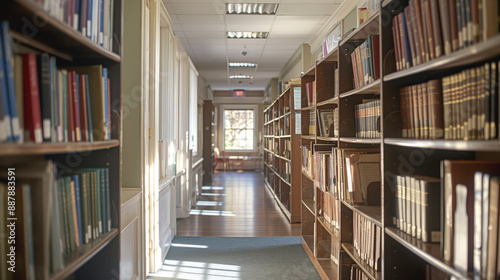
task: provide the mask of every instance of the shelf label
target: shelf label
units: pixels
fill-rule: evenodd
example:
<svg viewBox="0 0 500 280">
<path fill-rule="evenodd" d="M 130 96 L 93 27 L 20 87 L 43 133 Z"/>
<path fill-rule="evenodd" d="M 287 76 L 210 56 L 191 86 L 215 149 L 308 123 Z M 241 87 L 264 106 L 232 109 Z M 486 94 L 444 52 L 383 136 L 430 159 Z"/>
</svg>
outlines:
<svg viewBox="0 0 500 280">
<path fill-rule="evenodd" d="M 302 113 L 298 112 L 296 113 L 295 114 L 295 133 L 297 134 L 301 134 L 301 114 Z"/>
<path fill-rule="evenodd" d="M 294 90 L 294 109 L 296 110 L 300 110 L 301 108 L 301 87 L 295 87 Z"/>
</svg>

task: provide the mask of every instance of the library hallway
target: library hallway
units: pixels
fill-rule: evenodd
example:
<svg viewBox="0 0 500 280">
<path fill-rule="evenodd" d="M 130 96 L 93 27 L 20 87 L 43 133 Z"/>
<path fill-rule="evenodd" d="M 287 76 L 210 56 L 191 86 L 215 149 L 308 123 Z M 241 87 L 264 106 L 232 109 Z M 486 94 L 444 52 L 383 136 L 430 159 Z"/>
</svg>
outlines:
<svg viewBox="0 0 500 280">
<path fill-rule="evenodd" d="M 212 186 L 203 186 L 199 200 L 192 210 L 189 218 L 179 220 L 177 226 L 177 236 L 215 236 L 238 237 L 271 236 L 300 236 L 300 224 L 290 224 L 265 186 L 263 173 L 251 172 L 219 172 L 214 174 Z"/>
</svg>

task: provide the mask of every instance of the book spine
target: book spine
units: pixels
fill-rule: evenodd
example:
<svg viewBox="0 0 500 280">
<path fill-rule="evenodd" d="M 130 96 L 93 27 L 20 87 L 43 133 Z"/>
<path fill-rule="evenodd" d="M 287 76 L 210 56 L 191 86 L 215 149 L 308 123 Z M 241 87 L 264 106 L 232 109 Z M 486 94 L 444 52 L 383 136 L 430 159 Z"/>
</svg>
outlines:
<svg viewBox="0 0 500 280">
<path fill-rule="evenodd" d="M 83 226 L 81 208 L 81 189 L 80 180 L 78 175 L 73 175 L 74 189 L 75 201 L 76 217 L 78 233 L 78 241 L 79 245 L 83 245 L 84 243 L 83 230 Z"/>
<path fill-rule="evenodd" d="M 443 98 L 441 82 L 440 80 L 430 80 L 427 85 L 428 107 L 428 117 L 430 121 L 430 126 L 429 131 L 430 139 L 438 139 L 443 138 L 444 134 L 444 130 L 445 126 L 443 116 L 444 116 L 443 109 Z M 443 84 L 446 82 L 443 78 Z"/>
<path fill-rule="evenodd" d="M 73 71 L 68 71 L 67 76 L 67 81 L 66 85 L 67 87 L 67 97 L 65 105 L 66 105 L 67 109 L 67 121 L 68 137 L 68 141 L 70 142 L 74 142 L 75 140 L 75 133 L 74 112 L 73 114 L 74 108 L 74 102 L 73 97 L 75 94 L 73 91 Z"/>
<path fill-rule="evenodd" d="M 74 124 L 75 136 L 74 141 L 76 142 L 80 142 L 81 140 L 81 125 L 79 107 L 79 84 L 78 82 L 79 76 L 74 70 L 72 73 L 72 90 L 73 96 L 72 94 L 73 110 L 73 120 Z"/>
<path fill-rule="evenodd" d="M 7 122 L 10 129 L 10 135 L 13 141 L 19 141 L 21 132 L 20 130 L 19 119 L 17 109 L 15 89 L 14 79 L 13 62 L 12 39 L 10 35 L 9 21 L 2 21 L 1 26 L 0 36 L 2 41 L 1 46 L 2 44 L 3 53 L 1 56 L 3 57 L 3 61 L 0 60 L 3 64 L 3 69 L 5 77 L 6 87 L 6 91 L 2 91 L 8 96 L 8 105 L 9 109 L 8 111 L 10 119 L 10 123 Z M 0 67 L 2 67 L 1 63 Z"/>
<path fill-rule="evenodd" d="M 435 58 L 436 58 L 436 43 L 434 39 L 434 35 L 433 22 L 430 0 L 423 0 L 424 6 L 424 10 L 426 15 L 425 18 L 425 27 L 427 32 L 427 36 L 429 53 L 429 59 L 431 60 Z"/>
<path fill-rule="evenodd" d="M 38 75 L 40 90 L 40 99 L 41 109 L 42 125 L 43 141 L 51 141 L 51 127 L 52 119 L 51 121 L 52 107 L 52 84 L 50 80 L 49 59 L 49 54 L 41 54 L 38 59 Z"/>
<path fill-rule="evenodd" d="M 448 2 L 448 13 L 450 17 L 450 24 L 451 44 L 451 50 L 454 51 L 459 49 L 459 42 L 457 14 L 457 10 L 456 6 L 457 4 L 455 0 L 447 0 Z"/>
<path fill-rule="evenodd" d="M 28 54 L 24 54 L 23 56 L 24 98 L 25 104 L 24 108 L 25 116 L 25 127 L 29 129 L 30 135 L 31 140 L 36 143 L 40 143 L 43 141 L 42 132 L 40 105 L 39 91 L 37 75 L 36 59 L 35 54 L 32 53 Z"/>
<path fill-rule="evenodd" d="M 440 16 L 441 30 L 443 37 L 443 44 L 444 54 L 447 55 L 451 53 L 452 51 L 452 46 L 451 31 L 450 27 L 451 23 L 451 18 L 450 20 L 451 15 L 449 13 L 448 0 L 439 0 L 439 12 Z"/>
</svg>

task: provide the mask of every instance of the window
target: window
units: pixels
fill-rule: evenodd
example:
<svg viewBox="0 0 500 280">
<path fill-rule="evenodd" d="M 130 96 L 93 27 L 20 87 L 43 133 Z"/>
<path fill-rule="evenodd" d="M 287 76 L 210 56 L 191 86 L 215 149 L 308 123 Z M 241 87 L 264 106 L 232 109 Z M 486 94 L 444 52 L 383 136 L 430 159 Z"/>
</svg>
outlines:
<svg viewBox="0 0 500 280">
<path fill-rule="evenodd" d="M 255 144 L 255 118 L 254 109 L 224 109 L 224 150 L 232 150 L 237 151 L 254 150 Z"/>
</svg>

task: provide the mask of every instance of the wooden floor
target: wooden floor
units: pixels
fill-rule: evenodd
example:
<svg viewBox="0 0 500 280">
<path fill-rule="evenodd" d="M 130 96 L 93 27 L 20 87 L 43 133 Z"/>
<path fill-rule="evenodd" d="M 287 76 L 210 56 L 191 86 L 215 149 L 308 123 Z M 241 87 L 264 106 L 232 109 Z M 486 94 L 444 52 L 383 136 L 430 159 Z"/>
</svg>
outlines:
<svg viewBox="0 0 500 280">
<path fill-rule="evenodd" d="M 290 224 L 265 186 L 263 174 L 255 172 L 219 172 L 214 174 L 214 179 L 212 185 L 203 187 L 201 196 L 196 205 L 191 211 L 190 217 L 177 220 L 177 236 L 216 236 L 239 237 L 266 236 L 300 236 L 300 224 Z"/>
</svg>

